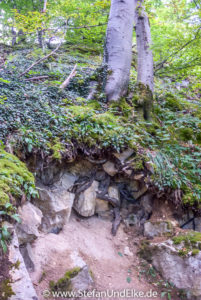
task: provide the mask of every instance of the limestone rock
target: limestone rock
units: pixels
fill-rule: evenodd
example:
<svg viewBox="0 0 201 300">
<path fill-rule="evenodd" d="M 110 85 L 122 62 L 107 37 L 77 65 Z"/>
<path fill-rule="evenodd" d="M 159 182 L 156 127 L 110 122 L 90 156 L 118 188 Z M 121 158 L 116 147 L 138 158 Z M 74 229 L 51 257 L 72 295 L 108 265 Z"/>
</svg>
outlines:
<svg viewBox="0 0 201 300">
<path fill-rule="evenodd" d="M 85 291 L 90 289 L 90 286 L 91 288 L 93 284 L 93 280 L 92 278 L 89 270 L 87 266 L 84 266 L 81 270 L 75 277 L 71 279 L 71 286 L 73 291 Z"/>
<path fill-rule="evenodd" d="M 140 200 L 140 206 L 143 207 L 145 214 L 151 214 L 153 209 L 152 210 L 153 204 L 153 199 L 152 195 L 147 193 L 148 194 L 143 195 L 141 199 Z"/>
<path fill-rule="evenodd" d="M 57 188 L 61 188 L 67 190 L 72 187 L 77 179 L 77 176 L 73 175 L 73 174 L 66 172 L 64 172 L 64 173 L 61 177 L 59 181 L 57 182 L 56 187 Z"/>
<path fill-rule="evenodd" d="M 43 215 L 40 209 L 36 207 L 32 204 L 30 202 L 26 202 L 22 207 L 20 207 L 18 212 L 21 219 L 21 223 L 17 225 L 17 233 L 19 241 L 20 244 L 29 243 L 36 239 L 39 235 L 39 233 L 38 229 L 41 224 L 42 217 Z"/>
<path fill-rule="evenodd" d="M 182 289 L 189 293 L 190 293 L 189 299 L 201 299 L 201 252 L 194 256 L 190 255 L 184 256 L 179 255 L 178 249 L 174 245 L 172 240 L 168 240 L 161 243 L 151 243 L 146 245 L 143 250 L 143 256 L 147 257 L 148 261 L 152 264 L 161 275 L 166 280 L 173 283 L 177 288 Z"/>
<path fill-rule="evenodd" d="M 133 155 L 134 151 L 133 149 L 132 149 L 127 149 L 121 153 L 114 153 L 114 156 L 120 160 L 122 164 L 123 163 L 132 155 Z"/>
<path fill-rule="evenodd" d="M 98 215 L 101 214 L 101 213 L 109 210 L 109 202 L 98 198 L 96 198 L 96 206 L 95 211 Z"/>
<path fill-rule="evenodd" d="M 114 163 L 109 161 L 107 161 L 104 165 L 103 163 L 103 168 L 105 172 L 109 175 L 113 177 L 114 176 L 118 173 L 118 170 L 116 168 Z"/>
<path fill-rule="evenodd" d="M 127 245 L 124 249 L 124 255 L 129 256 L 133 256 L 133 254 Z"/>
<path fill-rule="evenodd" d="M 58 228 L 62 228 L 64 224 L 68 222 L 71 212 L 75 195 L 72 193 L 68 192 L 63 188 L 59 188 L 59 187 L 54 189 L 44 185 L 40 184 L 39 186 L 38 184 L 39 190 L 39 199 L 35 200 L 37 204 L 37 205 L 42 211 L 44 216 L 43 219 L 42 225 L 42 229 L 49 232 L 56 227 Z"/>
<path fill-rule="evenodd" d="M 153 222 L 149 221 L 144 224 L 144 236 L 149 238 L 153 238 L 156 236 L 170 235 L 173 234 L 174 230 L 173 223 L 172 225 L 171 221 L 159 221 Z"/>
<path fill-rule="evenodd" d="M 134 180 L 129 183 L 128 188 L 134 198 L 135 199 L 137 200 L 139 198 L 147 192 L 148 188 L 146 184 L 141 185 L 138 181 Z"/>
<path fill-rule="evenodd" d="M 35 290 L 32 283 L 28 272 L 21 254 L 19 250 L 19 244 L 17 236 L 15 232 L 14 232 L 12 241 L 11 242 L 8 249 L 9 256 L 9 260 L 12 264 L 13 266 L 11 270 L 10 271 L 10 277 L 12 282 L 11 286 L 13 291 L 15 294 L 8 299 L 13 300 L 38 300 L 38 298 Z"/>
<path fill-rule="evenodd" d="M 24 260 L 25 265 L 28 271 L 30 272 L 34 272 L 35 268 L 34 261 L 34 259 L 31 246 L 29 243 L 25 245 L 21 245 L 20 247 L 20 251 Z"/>
<path fill-rule="evenodd" d="M 113 185 L 108 188 L 108 193 L 109 197 L 116 199 L 118 204 L 120 205 L 120 195 L 118 187 L 115 185 Z"/>
<path fill-rule="evenodd" d="M 93 182 L 90 187 L 80 194 L 78 198 L 75 202 L 74 205 L 74 209 L 82 216 L 87 217 L 91 216 L 95 214 L 96 202 L 96 192 L 98 189 L 98 185 L 100 184 L 96 181 L 93 181 Z"/>
</svg>

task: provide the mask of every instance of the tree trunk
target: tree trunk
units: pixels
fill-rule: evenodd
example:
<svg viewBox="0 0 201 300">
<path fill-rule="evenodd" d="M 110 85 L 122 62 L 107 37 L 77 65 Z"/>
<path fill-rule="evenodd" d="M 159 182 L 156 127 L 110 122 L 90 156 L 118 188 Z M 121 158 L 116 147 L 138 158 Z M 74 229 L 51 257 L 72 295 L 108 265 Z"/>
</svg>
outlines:
<svg viewBox="0 0 201 300">
<path fill-rule="evenodd" d="M 150 48 L 151 44 L 151 36 L 149 20 L 144 8 L 143 5 L 144 0 L 135 0 L 135 25 L 137 45 L 137 57 L 138 55 L 137 64 L 137 76 L 138 86 L 137 91 L 138 97 L 138 101 L 137 105 L 141 114 L 142 114 L 145 119 L 150 120 L 150 114 L 152 106 L 154 85 L 154 76 L 153 57 L 152 52 Z"/>
<path fill-rule="evenodd" d="M 12 46 L 14 46 L 16 44 L 17 34 L 16 30 L 14 28 L 13 26 L 11 31 L 12 33 Z"/>
<path fill-rule="evenodd" d="M 40 28 L 38 28 L 38 42 L 40 49 L 41 47 L 44 52 L 44 43 L 43 30 Z"/>
<path fill-rule="evenodd" d="M 44 0 L 43 7 L 43 11 L 41 12 L 45 13 L 47 9 L 47 0 Z"/>
<path fill-rule="evenodd" d="M 105 62 L 107 66 L 107 76 L 105 90 L 106 95 L 108 101 L 118 101 L 121 97 L 126 95 L 128 87 L 129 79 L 132 57 L 132 40 L 134 20 L 134 0 L 112 0 L 111 3 L 110 14 L 108 24 L 106 37 L 105 54 Z"/>
</svg>

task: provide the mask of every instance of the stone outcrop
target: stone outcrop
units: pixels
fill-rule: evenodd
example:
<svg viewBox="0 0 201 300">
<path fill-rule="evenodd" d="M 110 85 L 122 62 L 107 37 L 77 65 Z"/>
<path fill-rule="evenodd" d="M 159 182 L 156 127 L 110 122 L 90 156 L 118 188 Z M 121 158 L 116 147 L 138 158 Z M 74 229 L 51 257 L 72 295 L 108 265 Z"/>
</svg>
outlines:
<svg viewBox="0 0 201 300">
<path fill-rule="evenodd" d="M 103 168 L 105 172 L 109 175 L 113 177 L 114 176 L 118 173 L 118 170 L 116 168 L 114 163 L 110 161 L 107 161 L 104 165 L 103 163 Z"/>
<path fill-rule="evenodd" d="M 53 188 L 40 184 L 39 186 L 38 184 L 39 192 L 39 198 L 36 202 L 37 206 L 40 208 L 43 213 L 42 228 L 45 231 L 50 232 L 50 231 L 55 229 L 56 228 L 62 228 L 64 224 L 68 221 L 70 217 L 74 199 L 74 194 L 69 192 L 64 188 L 61 187 Z"/>
<path fill-rule="evenodd" d="M 10 272 L 11 285 L 13 292 L 16 294 L 12 296 L 11 295 L 10 300 L 38 300 L 38 298 L 30 278 L 29 274 L 27 270 L 22 256 L 19 249 L 19 244 L 17 236 L 15 231 L 14 231 L 12 240 L 10 245 L 8 249 L 9 256 L 9 260 L 13 266 Z"/>
<path fill-rule="evenodd" d="M 171 221 L 156 221 L 154 222 L 150 221 L 146 221 L 144 225 L 144 236 L 148 238 L 153 238 L 157 236 L 168 236 L 173 235 L 174 229 L 173 225 Z"/>
<path fill-rule="evenodd" d="M 96 192 L 98 191 L 98 187 L 99 183 L 98 182 L 94 180 L 89 188 L 88 188 L 78 196 L 74 203 L 74 208 L 81 216 L 88 217 L 92 216 L 95 214 L 96 202 Z"/>
<path fill-rule="evenodd" d="M 141 252 L 142 257 L 149 261 L 162 276 L 166 280 L 173 283 L 176 288 L 184 290 L 188 295 L 189 299 L 201 299 L 201 253 L 199 249 L 189 250 L 189 252 L 185 252 L 186 250 L 185 245 L 183 244 L 176 245 L 173 241 L 169 239 L 164 242 L 154 243 L 146 243 L 146 242 L 142 245 Z M 201 245 L 201 238 L 200 243 Z"/>
<path fill-rule="evenodd" d="M 21 220 L 21 223 L 18 224 L 16 230 L 18 238 L 20 244 L 24 244 L 33 242 L 39 235 L 39 230 L 38 230 L 41 224 L 43 215 L 40 209 L 35 206 L 29 202 L 28 202 L 23 205 L 23 206 L 19 208 L 18 212 Z"/>
</svg>

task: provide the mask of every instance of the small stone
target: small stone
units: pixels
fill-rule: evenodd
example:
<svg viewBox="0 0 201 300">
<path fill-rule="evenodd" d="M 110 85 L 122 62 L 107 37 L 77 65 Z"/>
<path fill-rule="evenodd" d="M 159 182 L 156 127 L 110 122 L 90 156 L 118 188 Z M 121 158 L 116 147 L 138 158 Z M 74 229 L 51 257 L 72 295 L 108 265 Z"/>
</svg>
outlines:
<svg viewBox="0 0 201 300">
<path fill-rule="evenodd" d="M 74 209 L 82 216 L 87 217 L 92 216 L 95 214 L 96 202 L 96 192 L 98 189 L 99 184 L 97 181 L 93 181 L 93 182 L 90 187 L 80 194 L 79 198 L 77 199 L 76 200 L 74 204 Z"/>
<path fill-rule="evenodd" d="M 108 193 L 109 197 L 116 199 L 118 204 L 120 204 L 120 195 L 118 187 L 115 185 L 113 185 L 108 188 Z"/>
<path fill-rule="evenodd" d="M 149 221 L 144 224 L 144 236 L 150 238 L 154 238 L 156 236 L 162 236 L 166 234 L 173 234 L 174 230 L 173 223 L 172 225 L 171 221 L 163 221 L 151 222 Z"/>
<path fill-rule="evenodd" d="M 109 161 L 107 161 L 104 165 L 103 163 L 103 168 L 106 173 L 113 177 L 114 176 L 118 173 L 118 170 L 116 168 L 114 163 Z"/>
<path fill-rule="evenodd" d="M 84 266 L 79 273 L 75 277 L 71 279 L 71 286 L 73 291 L 85 291 L 89 289 L 93 284 L 93 280 L 91 276 L 90 272 L 87 266 Z"/>
<path fill-rule="evenodd" d="M 120 160 L 122 164 L 123 163 L 132 155 L 133 155 L 134 151 L 133 149 L 132 149 L 127 149 L 121 153 L 114 153 L 114 156 Z"/>
<path fill-rule="evenodd" d="M 130 250 L 128 246 L 127 245 L 124 249 L 124 255 L 129 256 L 133 256 L 133 254 Z"/>
</svg>

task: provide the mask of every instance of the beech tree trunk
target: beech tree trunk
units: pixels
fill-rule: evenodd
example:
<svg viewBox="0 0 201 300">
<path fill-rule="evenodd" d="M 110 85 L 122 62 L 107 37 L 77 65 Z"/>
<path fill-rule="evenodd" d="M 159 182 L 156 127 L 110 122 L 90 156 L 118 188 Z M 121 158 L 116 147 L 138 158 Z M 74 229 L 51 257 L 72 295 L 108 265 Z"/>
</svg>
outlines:
<svg viewBox="0 0 201 300">
<path fill-rule="evenodd" d="M 128 87 L 129 79 L 132 57 L 132 40 L 134 21 L 134 0 L 112 0 L 111 3 L 110 13 L 107 30 L 106 36 L 105 55 L 105 61 L 107 68 L 107 74 L 105 90 L 106 95 L 108 101 L 118 101 L 121 97 L 126 95 Z"/>
<path fill-rule="evenodd" d="M 143 5 L 144 0 L 135 0 L 135 26 L 137 45 L 137 76 L 138 86 L 137 90 L 138 96 L 138 105 L 139 111 L 145 119 L 150 120 L 150 114 L 152 106 L 154 85 L 154 70 L 152 50 L 150 49 L 151 43 L 151 34 L 149 20 L 144 8 Z"/>
</svg>

